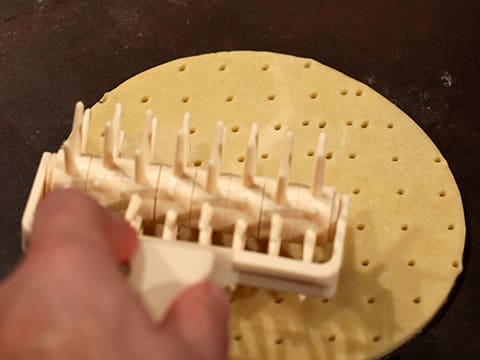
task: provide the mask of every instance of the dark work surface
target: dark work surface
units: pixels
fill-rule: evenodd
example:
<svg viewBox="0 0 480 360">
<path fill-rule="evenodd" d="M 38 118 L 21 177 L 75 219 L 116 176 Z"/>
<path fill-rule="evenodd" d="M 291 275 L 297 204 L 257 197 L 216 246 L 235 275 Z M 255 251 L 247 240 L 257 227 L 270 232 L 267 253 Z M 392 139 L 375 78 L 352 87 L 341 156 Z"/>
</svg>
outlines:
<svg viewBox="0 0 480 360">
<path fill-rule="evenodd" d="M 464 273 L 449 302 L 426 331 L 392 355 L 392 359 L 472 359 L 480 352 L 480 286 L 480 252 L 479 239 L 480 186 L 478 178 L 480 171 L 480 74 L 478 70 L 480 42 L 480 6 L 473 1 L 341 1 L 328 3 L 309 1 L 167 1 L 103 0 L 81 1 L 29 0 L 1 0 L 0 9 L 0 276 L 11 271 L 20 258 L 20 218 L 42 151 L 56 151 L 68 134 L 73 104 L 80 98 L 90 107 L 107 91 L 138 72 L 176 58 L 215 51 L 244 49 L 272 51 L 313 58 L 368 84 L 396 104 L 414 119 L 433 140 L 447 160 L 462 192 L 468 229 Z"/>
</svg>

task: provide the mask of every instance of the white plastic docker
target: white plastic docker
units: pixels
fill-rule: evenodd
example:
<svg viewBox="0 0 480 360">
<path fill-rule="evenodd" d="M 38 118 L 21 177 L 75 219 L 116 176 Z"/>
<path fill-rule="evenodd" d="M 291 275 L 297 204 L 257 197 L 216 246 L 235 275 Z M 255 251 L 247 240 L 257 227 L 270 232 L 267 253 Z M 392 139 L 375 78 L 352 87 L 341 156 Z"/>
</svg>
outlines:
<svg viewBox="0 0 480 360">
<path fill-rule="evenodd" d="M 35 211 L 42 198 L 48 193 L 57 189 L 72 188 L 85 192 L 106 208 L 122 215 L 139 233 L 139 246 L 131 262 L 131 269 L 127 280 L 142 297 L 147 308 L 154 318 L 160 318 L 176 295 L 189 285 L 208 279 L 233 289 L 239 284 L 297 293 L 304 299 L 306 295 L 328 298 L 334 296 L 341 267 L 345 240 L 349 198 L 324 185 L 326 136 L 321 132 L 314 158 L 312 186 L 289 184 L 289 177 L 293 146 L 293 133 L 287 133 L 284 151 L 277 179 L 256 176 L 256 164 L 258 156 L 258 126 L 253 124 L 247 146 L 244 170 L 240 176 L 220 172 L 225 139 L 225 127 L 221 121 L 216 124 L 211 156 L 206 170 L 188 166 L 190 115 L 186 112 L 182 126 L 177 133 L 176 152 L 171 166 L 152 163 L 158 122 L 149 110 L 146 114 L 144 132 L 133 159 L 121 157 L 125 133 L 121 129 L 121 105 L 117 104 L 112 121 L 106 124 L 104 132 L 104 149 L 102 158 L 86 154 L 90 111 L 79 102 L 75 108 L 72 131 L 68 139 L 57 153 L 43 153 L 22 220 L 22 248 L 27 249 Z M 301 245 L 302 253 L 300 258 L 290 257 L 283 247 L 292 241 Z M 330 254 L 327 260 L 320 262 L 314 260 L 316 249 L 329 247 Z M 259 246 L 248 246 L 251 240 Z M 229 240 L 218 241 L 219 236 Z"/>
</svg>

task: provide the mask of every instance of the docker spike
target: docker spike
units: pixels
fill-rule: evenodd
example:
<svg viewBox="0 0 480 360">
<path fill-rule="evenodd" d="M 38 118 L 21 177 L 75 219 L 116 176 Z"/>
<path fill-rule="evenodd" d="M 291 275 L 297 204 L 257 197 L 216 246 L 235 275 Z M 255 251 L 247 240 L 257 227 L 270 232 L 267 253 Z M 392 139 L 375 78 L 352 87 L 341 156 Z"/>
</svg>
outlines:
<svg viewBox="0 0 480 360">
<path fill-rule="evenodd" d="M 243 184 L 245 187 L 249 187 L 253 186 L 254 182 L 253 180 L 256 172 L 256 168 L 258 147 L 258 128 L 257 124 L 253 124 L 251 130 L 250 137 L 248 142 L 245 163 L 243 178 Z"/>
<path fill-rule="evenodd" d="M 314 172 L 312 184 L 312 196 L 318 197 L 322 194 L 323 190 L 324 179 L 325 173 L 325 162 L 326 142 L 326 138 L 325 133 L 321 133 L 319 137 L 317 148 L 315 153 L 315 157 Z"/>
</svg>

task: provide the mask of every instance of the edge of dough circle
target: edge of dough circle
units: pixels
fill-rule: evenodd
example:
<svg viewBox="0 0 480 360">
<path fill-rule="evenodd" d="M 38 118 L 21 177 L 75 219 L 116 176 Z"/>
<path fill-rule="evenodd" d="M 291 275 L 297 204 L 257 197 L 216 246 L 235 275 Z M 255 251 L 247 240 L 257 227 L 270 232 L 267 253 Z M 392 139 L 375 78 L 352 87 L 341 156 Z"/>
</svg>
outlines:
<svg viewBox="0 0 480 360">
<path fill-rule="evenodd" d="M 176 134 L 186 111 L 191 115 L 190 144 L 190 160 L 205 168 L 210 156 L 212 136 L 217 121 L 221 120 L 227 126 L 222 171 L 240 175 L 251 124 L 257 123 L 259 137 L 257 175 L 277 177 L 285 135 L 290 130 L 294 137 L 290 182 L 307 184 L 311 183 L 312 156 L 320 132 L 327 133 L 326 184 L 335 186 L 336 190 L 349 195 L 351 199 L 344 256 L 337 293 L 329 302 L 310 297 L 300 303 L 295 295 L 281 294 L 282 302 L 273 301 L 281 296 L 265 290 L 238 289 L 239 295 L 233 294 L 231 330 L 238 340 L 231 340 L 232 358 L 276 358 L 282 353 L 305 358 L 377 358 L 392 351 L 422 330 L 445 302 L 461 271 L 465 236 L 465 223 L 460 193 L 446 161 L 433 143 L 415 122 L 393 104 L 368 86 L 314 60 L 267 52 L 235 51 L 207 54 L 174 60 L 142 72 L 107 93 L 93 108 L 87 150 L 91 153 L 101 155 L 103 143 L 101 135 L 106 122 L 111 121 L 116 102 L 123 103 L 122 128 L 125 132 L 123 156 L 133 157 L 142 135 L 146 109 L 151 109 L 159 121 L 154 161 L 173 164 Z M 282 346 L 274 346 L 277 338 L 282 338 Z"/>
</svg>

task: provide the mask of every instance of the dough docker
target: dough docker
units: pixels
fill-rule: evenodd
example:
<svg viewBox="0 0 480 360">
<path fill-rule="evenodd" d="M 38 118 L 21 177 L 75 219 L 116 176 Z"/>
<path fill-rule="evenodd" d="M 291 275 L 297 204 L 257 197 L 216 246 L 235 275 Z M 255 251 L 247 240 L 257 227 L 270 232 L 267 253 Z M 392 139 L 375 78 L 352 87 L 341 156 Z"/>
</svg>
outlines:
<svg viewBox="0 0 480 360">
<path fill-rule="evenodd" d="M 247 145 L 243 172 L 240 176 L 220 172 L 225 142 L 225 126 L 221 121 L 216 124 L 211 156 L 205 169 L 188 165 L 190 114 L 185 113 L 182 125 L 176 135 L 176 148 L 172 165 L 153 163 L 158 122 L 150 110 L 146 111 L 144 131 L 133 159 L 121 157 L 125 137 L 121 127 L 122 104 L 116 105 L 112 121 L 105 123 L 103 157 L 87 154 L 87 141 L 91 112 L 79 101 L 75 107 L 72 132 L 59 151 L 55 153 L 45 152 L 42 156 L 22 220 L 22 247 L 27 251 L 35 211 L 40 200 L 48 193 L 57 189 L 70 188 L 80 190 L 89 195 L 105 208 L 122 215 L 138 232 L 139 245 L 131 261 L 127 281 L 142 298 L 148 310 L 154 318 L 160 318 L 176 295 L 190 285 L 207 279 L 234 290 L 240 284 L 299 294 L 300 302 L 307 295 L 328 298 L 335 294 L 343 256 L 349 200 L 348 196 L 337 193 L 333 187 L 324 185 L 326 137 L 324 132 L 320 134 L 314 157 L 312 186 L 288 183 L 292 158 L 293 136 L 291 132 L 287 132 L 277 179 L 255 175 L 258 155 L 258 126 L 252 125 Z M 288 244 L 295 244 L 301 249 L 296 256 L 289 251 Z M 315 255 L 318 251 L 325 255 L 320 261 Z"/>
</svg>

